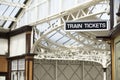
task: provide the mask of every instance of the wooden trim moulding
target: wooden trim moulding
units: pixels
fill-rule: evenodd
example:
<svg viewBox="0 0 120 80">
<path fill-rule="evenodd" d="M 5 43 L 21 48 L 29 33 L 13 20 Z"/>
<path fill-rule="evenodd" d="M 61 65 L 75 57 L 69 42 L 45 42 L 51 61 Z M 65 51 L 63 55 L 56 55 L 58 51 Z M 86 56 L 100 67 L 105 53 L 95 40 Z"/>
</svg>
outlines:
<svg viewBox="0 0 120 80">
<path fill-rule="evenodd" d="M 113 28 L 110 34 L 110 37 L 113 38 L 114 38 L 120 35 L 120 23 L 118 23 L 114 29 Z"/>
<path fill-rule="evenodd" d="M 9 38 L 7 37 L 9 37 L 7 33 L 9 32 L 0 32 L 0 38 L 7 39 Z"/>
<path fill-rule="evenodd" d="M 95 38 L 99 38 L 104 40 L 108 40 L 113 39 L 120 35 L 120 23 L 119 23 L 116 25 L 117 26 L 113 28 L 110 32 L 108 36 L 98 36 Z"/>
<path fill-rule="evenodd" d="M 8 39 L 10 37 L 20 34 L 25 32 L 32 31 L 32 26 L 27 25 L 22 27 L 21 27 L 11 31 L 7 32 L 0 32 L 0 38 Z"/>
<path fill-rule="evenodd" d="M 0 72 L 0 76 L 7 76 L 9 74 L 6 72 Z"/>
<path fill-rule="evenodd" d="M 25 32 L 32 31 L 32 26 L 27 25 L 22 27 L 21 27 L 9 32 L 10 33 L 8 33 L 10 37 L 20 34 Z"/>
<path fill-rule="evenodd" d="M 37 54 L 32 53 L 30 54 L 25 54 L 18 56 L 8 57 L 7 59 L 9 60 L 13 60 L 26 58 L 26 56 L 30 56 L 33 57 Z"/>
</svg>

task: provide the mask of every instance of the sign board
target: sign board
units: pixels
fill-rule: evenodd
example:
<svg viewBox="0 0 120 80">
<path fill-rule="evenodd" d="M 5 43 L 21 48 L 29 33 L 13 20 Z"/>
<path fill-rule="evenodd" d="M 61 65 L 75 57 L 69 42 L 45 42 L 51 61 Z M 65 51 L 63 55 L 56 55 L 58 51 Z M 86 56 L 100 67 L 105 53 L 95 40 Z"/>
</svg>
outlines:
<svg viewBox="0 0 120 80">
<path fill-rule="evenodd" d="M 68 31 L 101 31 L 108 30 L 108 21 L 80 21 L 82 22 L 78 21 L 80 22 L 74 21 L 73 22 L 71 21 L 69 22 L 65 22 L 65 30 Z"/>
</svg>

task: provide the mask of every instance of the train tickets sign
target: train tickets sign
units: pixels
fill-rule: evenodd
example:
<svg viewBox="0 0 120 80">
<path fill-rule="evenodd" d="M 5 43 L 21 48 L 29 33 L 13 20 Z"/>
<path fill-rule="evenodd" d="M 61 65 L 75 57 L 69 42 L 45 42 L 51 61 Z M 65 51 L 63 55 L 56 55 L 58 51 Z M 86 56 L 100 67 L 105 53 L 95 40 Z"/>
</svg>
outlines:
<svg viewBox="0 0 120 80">
<path fill-rule="evenodd" d="M 108 30 L 108 21 L 80 21 L 82 22 L 78 21 L 79 22 L 75 21 L 76 22 L 72 21 L 74 22 L 70 21 L 69 22 L 65 22 L 65 30 L 68 31 L 99 31 Z"/>
</svg>

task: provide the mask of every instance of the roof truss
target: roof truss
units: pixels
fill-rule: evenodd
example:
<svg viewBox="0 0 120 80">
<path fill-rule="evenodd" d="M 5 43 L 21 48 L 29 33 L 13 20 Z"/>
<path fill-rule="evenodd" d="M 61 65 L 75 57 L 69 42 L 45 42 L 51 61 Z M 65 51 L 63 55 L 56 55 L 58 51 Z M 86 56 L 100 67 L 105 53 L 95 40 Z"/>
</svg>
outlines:
<svg viewBox="0 0 120 80">
<path fill-rule="evenodd" d="M 64 22 L 69 21 L 69 20 L 72 21 L 87 19 L 92 17 L 92 19 L 98 20 L 102 19 L 100 17 L 96 18 L 95 16 L 99 15 L 103 15 L 103 14 L 107 13 L 107 8 L 106 8 L 101 11 L 92 13 L 92 12 L 96 6 L 96 5 L 105 0 L 89 0 L 89 1 L 83 4 L 77 5 L 76 7 L 63 11 L 59 13 L 45 18 L 40 20 L 38 20 L 32 23 L 29 24 L 32 25 L 45 24 L 49 25 L 49 27 L 43 31 L 41 35 L 37 35 L 41 37 L 38 37 L 36 42 L 35 43 L 31 52 L 39 54 L 35 57 L 37 58 L 40 59 L 44 58 L 47 59 L 55 59 L 59 60 L 60 59 L 65 60 L 63 59 L 72 60 L 80 60 L 97 62 L 103 65 L 103 67 L 106 67 L 108 64 L 110 60 L 110 55 L 109 46 L 106 42 L 97 40 L 94 35 L 88 32 L 84 33 L 80 32 L 75 32 L 76 35 L 74 35 L 70 32 L 60 33 L 59 29 L 60 30 L 64 31 Z M 66 42 L 62 43 L 64 44 L 59 44 L 56 42 L 58 41 L 64 37 L 68 37 L 68 41 L 69 41 L 69 39 L 75 40 L 75 42 L 76 42 L 83 45 L 81 48 L 79 45 L 76 45 L 75 47 L 74 43 L 71 45 L 67 45 L 65 44 L 64 43 L 68 43 Z M 56 30 L 56 33 L 59 33 L 63 35 L 64 36 L 55 41 L 51 41 L 50 38 L 51 37 L 47 37 L 50 33 L 55 32 Z M 55 23 L 51 24 L 50 23 L 51 20 L 55 20 Z M 59 24 L 57 24 L 57 20 L 58 22 L 60 19 L 61 23 Z M 72 56 L 71 58 L 71 54 L 77 54 Z M 92 6 L 92 7 L 90 10 L 89 8 Z M 93 54 L 94 52 L 95 50 L 95 54 Z M 55 34 L 51 35 L 54 36 Z M 109 2 L 108 3 L 109 5 Z"/>
<path fill-rule="evenodd" d="M 0 0 L 0 4 L 7 5 L 15 7 L 26 8 L 26 5 L 24 4 L 17 3 L 11 2 L 7 0 Z"/>
<path fill-rule="evenodd" d="M 5 20 L 12 21 L 16 22 L 16 18 L 12 17 L 0 16 L 0 20 Z"/>
<path fill-rule="evenodd" d="M 5 7 L 4 8 L 2 15 L 1 13 L 0 20 L 5 22 L 2 24 L 1 24 L 4 29 L 4 27 L 7 28 L 11 28 L 17 25 L 16 24 L 16 23 L 19 19 L 20 21 L 20 19 L 24 13 L 27 7 L 28 7 L 32 0 L 25 0 L 21 1 L 19 0 L 18 2 L 14 2 L 13 0 L 12 1 L 6 0 L 0 0 L 1 7 L 3 5 L 7 6 Z M 9 21 L 13 21 L 9 24 L 7 24 L 7 23 L 5 23 Z M 10 13 L 8 12 L 6 11 L 10 11 Z M 13 14 L 11 17 L 12 12 Z M 6 24 L 7 26 L 4 25 Z M 15 12 L 16 10 L 16 14 Z M 7 14 L 4 14 L 5 13 Z"/>
</svg>

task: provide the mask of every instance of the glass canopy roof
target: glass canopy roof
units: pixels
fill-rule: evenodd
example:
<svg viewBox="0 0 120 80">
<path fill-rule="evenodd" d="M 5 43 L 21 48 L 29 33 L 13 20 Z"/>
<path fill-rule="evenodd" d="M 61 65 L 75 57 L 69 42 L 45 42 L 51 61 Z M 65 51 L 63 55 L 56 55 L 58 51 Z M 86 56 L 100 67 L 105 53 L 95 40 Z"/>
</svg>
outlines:
<svg viewBox="0 0 120 80">
<path fill-rule="evenodd" d="M 109 54 L 109 46 L 106 42 L 96 39 L 96 36 L 100 35 L 99 36 L 104 34 L 104 32 L 98 32 L 100 31 L 92 32 L 93 31 L 87 32 L 66 32 L 64 29 L 64 24 L 66 21 L 70 21 L 89 20 L 108 20 L 108 22 L 110 18 L 109 13 L 109 0 L 85 0 L 86 2 L 82 4 L 80 3 L 74 6 L 71 6 L 70 9 L 65 9 L 70 5 L 66 5 L 68 4 L 67 2 L 69 1 L 61 0 L 61 2 L 63 1 L 64 4 L 60 3 L 63 4 L 60 6 L 61 10 L 61 11 L 58 12 L 59 9 L 57 4 L 55 8 L 52 3 L 53 3 L 52 1 L 56 2 L 55 3 L 59 3 L 54 0 L 44 0 L 41 3 L 42 0 L 0 0 L 0 28 L 9 29 L 11 29 L 13 26 L 14 25 L 16 26 L 20 21 L 18 23 L 19 17 L 22 12 L 23 16 L 21 20 L 22 24 L 26 21 L 23 20 L 26 20 L 28 22 L 27 25 L 31 25 L 34 26 L 35 36 L 35 43 L 33 46 L 33 52 L 40 54 L 38 56 L 40 59 L 43 55 L 44 57 L 48 56 L 54 57 L 54 55 L 56 59 L 60 57 L 63 57 L 62 59 L 67 55 L 67 57 L 71 55 L 76 59 L 77 56 L 77 58 L 84 54 L 88 53 L 89 54 L 93 54 L 93 58 L 95 53 L 97 56 L 99 52 L 100 53 L 107 53 L 107 50 Z M 32 6 L 35 1 L 36 3 L 37 5 L 35 5 L 32 7 L 26 10 L 26 11 L 24 14 L 25 8 L 29 5 L 27 4 L 29 1 L 33 1 L 34 2 L 30 5 Z M 70 0 L 74 2 L 77 1 L 79 2 L 84 0 Z M 57 12 L 54 14 L 51 13 L 55 11 Z M 38 5 L 37 2 L 39 2 Z M 72 4 L 71 1 L 70 4 Z M 64 9 L 61 8 L 63 7 Z M 51 15 L 46 15 L 49 14 Z M 24 16 L 27 15 L 26 17 Z M 75 52 L 77 51 L 78 53 Z M 68 52 L 68 56 L 67 54 Z"/>
<path fill-rule="evenodd" d="M 16 23 L 18 17 L 21 12 L 26 6 L 26 4 L 28 0 L 0 0 L 0 27 L 7 29 L 11 28 L 11 26 L 15 23 Z"/>
</svg>

